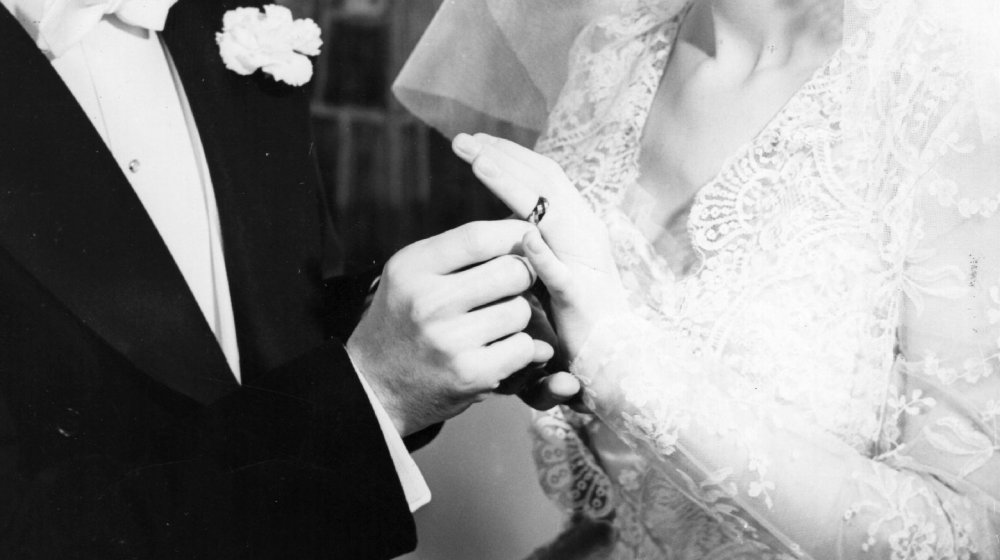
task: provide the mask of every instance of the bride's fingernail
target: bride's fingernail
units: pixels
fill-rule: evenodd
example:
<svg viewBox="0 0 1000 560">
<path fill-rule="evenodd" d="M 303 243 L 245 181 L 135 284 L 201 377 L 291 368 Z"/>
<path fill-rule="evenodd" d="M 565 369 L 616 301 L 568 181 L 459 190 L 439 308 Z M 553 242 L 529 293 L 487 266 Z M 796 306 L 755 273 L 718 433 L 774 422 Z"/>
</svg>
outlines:
<svg viewBox="0 0 1000 560">
<path fill-rule="evenodd" d="M 454 138 L 453 144 L 453 148 L 456 153 L 463 158 L 472 159 L 476 157 L 481 148 L 481 144 L 471 136 L 462 132 Z"/>
<path fill-rule="evenodd" d="M 487 179 L 497 178 L 501 174 L 499 167 L 493 162 L 485 156 L 479 156 L 474 163 L 475 169 L 480 176 Z"/>
</svg>

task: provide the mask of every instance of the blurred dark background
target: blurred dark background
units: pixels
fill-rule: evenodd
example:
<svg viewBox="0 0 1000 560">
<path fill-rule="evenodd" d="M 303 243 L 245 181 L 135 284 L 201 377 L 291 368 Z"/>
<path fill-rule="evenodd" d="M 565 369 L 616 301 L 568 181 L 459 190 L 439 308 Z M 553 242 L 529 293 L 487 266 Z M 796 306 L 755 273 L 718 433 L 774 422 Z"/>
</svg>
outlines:
<svg viewBox="0 0 1000 560">
<path fill-rule="evenodd" d="M 292 8 L 297 17 L 310 17 L 322 26 L 324 44 L 311 85 L 314 126 L 321 171 L 331 212 L 348 257 L 347 271 L 369 267 L 409 243 L 471 220 L 502 218 L 509 214 L 474 178 L 466 165 L 451 153 L 448 140 L 415 119 L 391 96 L 390 85 L 442 0 L 278 0 Z M 555 508 L 541 493 L 531 458 L 531 442 L 527 434 L 529 410 L 514 397 L 497 398 L 476 406 L 447 424 L 438 439 L 414 455 L 433 493 L 433 502 L 416 513 L 420 543 L 417 551 L 402 560 L 509 560 L 521 558 L 557 534 L 562 521 Z"/>
<path fill-rule="evenodd" d="M 475 181 L 466 165 L 453 156 L 447 140 L 412 117 L 393 97 L 389 87 L 442 0 L 283 0 L 300 17 L 310 17 L 323 27 L 324 49 L 315 64 L 317 73 L 311 83 L 314 125 L 322 175 L 332 213 L 348 254 L 348 270 L 383 260 L 409 242 L 475 219 L 504 217 L 504 208 Z"/>
</svg>

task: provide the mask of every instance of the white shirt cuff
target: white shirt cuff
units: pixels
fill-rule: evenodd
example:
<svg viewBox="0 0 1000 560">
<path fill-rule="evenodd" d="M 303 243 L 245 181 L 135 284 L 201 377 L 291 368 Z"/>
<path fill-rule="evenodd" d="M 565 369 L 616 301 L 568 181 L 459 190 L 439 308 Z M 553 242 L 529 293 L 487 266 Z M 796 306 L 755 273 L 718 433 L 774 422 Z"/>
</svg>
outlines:
<svg viewBox="0 0 1000 560">
<path fill-rule="evenodd" d="M 391 419 L 364 376 L 351 356 L 352 363 L 374 411 L 383 435 L 411 512 L 416 511 L 431 501 L 431 492 L 417 465 L 410 455 L 400 435 Z"/>
</svg>

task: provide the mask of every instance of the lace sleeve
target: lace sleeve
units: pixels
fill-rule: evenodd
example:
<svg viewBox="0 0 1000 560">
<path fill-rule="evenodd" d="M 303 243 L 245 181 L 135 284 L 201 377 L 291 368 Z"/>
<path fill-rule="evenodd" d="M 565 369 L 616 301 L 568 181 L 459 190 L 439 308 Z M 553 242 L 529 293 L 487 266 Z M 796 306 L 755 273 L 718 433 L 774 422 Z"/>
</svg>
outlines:
<svg viewBox="0 0 1000 560">
<path fill-rule="evenodd" d="M 963 340 L 929 334 L 942 329 L 917 330 L 916 322 L 906 338 L 909 354 L 899 360 L 899 377 L 884 412 L 899 421 L 899 444 L 889 452 L 873 457 L 863 454 L 804 420 L 794 407 L 755 392 L 753 385 L 728 371 L 723 363 L 687 354 L 678 340 L 659 332 L 656 325 L 629 316 L 606 322 L 581 356 L 574 370 L 587 380 L 590 399 L 599 416 L 652 460 L 689 496 L 732 531 L 796 555 L 817 558 L 1000 558 L 996 536 L 1000 530 L 1000 461 L 996 457 L 1000 386 L 996 365 L 998 328 L 966 316 L 961 329 L 972 336 Z M 971 298 L 948 305 L 950 311 L 961 309 Z M 924 326 L 941 325 L 934 317 L 923 316 Z M 973 314 L 985 319 L 987 309 L 979 308 Z"/>
<path fill-rule="evenodd" d="M 546 412 L 535 414 L 532 424 L 533 456 L 538 471 L 539 483 L 545 493 L 566 515 L 565 526 L 555 540 L 538 549 L 526 560 L 606 558 L 615 544 L 613 519 L 619 499 L 608 475 L 587 445 L 587 427 L 594 419 L 557 406 Z"/>
<path fill-rule="evenodd" d="M 897 149 L 893 166 L 907 157 L 912 180 L 894 185 L 891 211 L 902 227 L 893 226 L 882 252 L 899 261 L 881 281 L 898 296 L 899 311 L 891 317 L 899 345 L 881 410 L 881 434 L 872 434 L 869 450 L 850 445 L 817 425 L 805 411 L 810 405 L 768 390 L 729 367 L 725 355 L 704 357 L 666 324 L 624 313 L 597 326 L 572 368 L 586 383 L 588 400 L 600 418 L 657 465 L 678 487 L 736 535 L 762 543 L 761 557 L 860 558 L 1000 558 L 1000 289 L 1000 142 L 980 127 L 977 113 L 958 108 L 936 112 L 920 126 L 934 129 L 911 155 Z"/>
</svg>

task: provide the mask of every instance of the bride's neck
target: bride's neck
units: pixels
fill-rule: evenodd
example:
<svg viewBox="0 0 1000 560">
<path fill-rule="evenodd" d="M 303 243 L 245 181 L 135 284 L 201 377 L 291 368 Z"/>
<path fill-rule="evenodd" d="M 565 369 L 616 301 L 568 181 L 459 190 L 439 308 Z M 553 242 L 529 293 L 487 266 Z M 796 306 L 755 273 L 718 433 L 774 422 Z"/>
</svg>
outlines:
<svg viewBox="0 0 1000 560">
<path fill-rule="evenodd" d="M 750 72 L 766 68 L 785 65 L 800 56 L 811 56 L 814 51 L 828 52 L 830 46 L 839 41 L 841 21 L 840 14 L 841 0 L 699 0 L 693 7 L 690 16 L 696 20 L 694 28 L 686 39 L 703 50 L 708 56 L 749 67 Z"/>
</svg>

